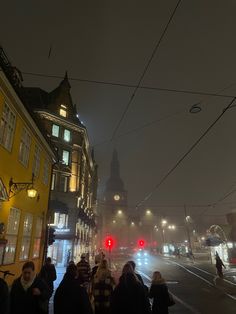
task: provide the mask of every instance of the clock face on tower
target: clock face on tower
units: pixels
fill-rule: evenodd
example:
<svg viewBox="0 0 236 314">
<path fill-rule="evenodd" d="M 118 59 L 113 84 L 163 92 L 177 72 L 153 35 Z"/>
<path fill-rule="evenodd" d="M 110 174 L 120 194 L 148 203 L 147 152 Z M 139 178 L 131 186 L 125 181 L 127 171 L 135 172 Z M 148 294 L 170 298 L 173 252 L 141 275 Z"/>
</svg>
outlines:
<svg viewBox="0 0 236 314">
<path fill-rule="evenodd" d="M 119 201 L 120 199 L 120 195 L 119 194 L 115 194 L 113 198 L 114 198 L 115 201 Z"/>
</svg>

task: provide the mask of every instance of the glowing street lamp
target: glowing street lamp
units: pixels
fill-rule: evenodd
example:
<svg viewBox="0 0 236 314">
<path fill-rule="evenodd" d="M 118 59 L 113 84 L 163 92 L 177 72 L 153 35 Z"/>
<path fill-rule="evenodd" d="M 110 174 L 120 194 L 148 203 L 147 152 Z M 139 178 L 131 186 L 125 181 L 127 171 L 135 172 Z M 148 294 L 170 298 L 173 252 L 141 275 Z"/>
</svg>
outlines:
<svg viewBox="0 0 236 314">
<path fill-rule="evenodd" d="M 149 215 L 151 215 L 151 211 L 150 210 L 146 210 L 146 214 Z"/>
</svg>

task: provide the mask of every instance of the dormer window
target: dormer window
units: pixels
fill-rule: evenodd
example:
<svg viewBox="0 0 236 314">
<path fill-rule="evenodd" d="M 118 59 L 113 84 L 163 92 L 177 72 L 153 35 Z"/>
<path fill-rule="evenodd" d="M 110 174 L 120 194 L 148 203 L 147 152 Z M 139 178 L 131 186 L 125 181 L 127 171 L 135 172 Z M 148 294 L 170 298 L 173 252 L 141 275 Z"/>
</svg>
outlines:
<svg viewBox="0 0 236 314">
<path fill-rule="evenodd" d="M 67 107 L 65 105 L 61 105 L 60 108 L 59 114 L 64 117 L 67 117 Z"/>
</svg>

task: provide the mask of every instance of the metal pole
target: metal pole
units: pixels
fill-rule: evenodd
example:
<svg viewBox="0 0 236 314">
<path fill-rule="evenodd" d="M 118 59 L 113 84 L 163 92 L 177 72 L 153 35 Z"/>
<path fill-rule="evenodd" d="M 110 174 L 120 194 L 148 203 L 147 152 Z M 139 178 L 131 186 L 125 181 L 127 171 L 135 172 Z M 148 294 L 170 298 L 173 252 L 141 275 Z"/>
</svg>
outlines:
<svg viewBox="0 0 236 314">
<path fill-rule="evenodd" d="M 184 205 L 185 220 L 185 223 L 187 235 L 189 246 L 189 247 L 192 253 L 192 249 L 191 238 L 189 230 L 188 223 L 186 219 L 187 215 L 187 212 L 186 205 Z"/>
<path fill-rule="evenodd" d="M 163 246 L 165 243 L 165 231 L 163 227 L 162 228 L 162 234 Z"/>
<path fill-rule="evenodd" d="M 111 247 L 109 245 L 109 267 L 111 270 Z"/>
</svg>

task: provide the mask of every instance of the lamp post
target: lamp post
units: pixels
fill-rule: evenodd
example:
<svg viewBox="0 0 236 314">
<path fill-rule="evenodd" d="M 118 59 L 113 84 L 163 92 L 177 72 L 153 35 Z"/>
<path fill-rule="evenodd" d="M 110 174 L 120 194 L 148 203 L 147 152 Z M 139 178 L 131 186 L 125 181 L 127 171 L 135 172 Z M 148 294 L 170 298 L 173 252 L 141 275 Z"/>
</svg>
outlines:
<svg viewBox="0 0 236 314">
<path fill-rule="evenodd" d="M 185 222 L 186 231 L 187 235 L 189 248 L 191 251 L 192 253 L 192 246 L 190 234 L 189 229 L 188 223 L 190 220 L 190 216 L 187 216 L 187 212 L 186 205 L 184 205 Z"/>
<path fill-rule="evenodd" d="M 163 246 L 165 243 L 165 232 L 164 227 L 166 226 L 167 222 L 164 218 L 161 222 L 162 232 L 162 236 Z"/>
</svg>

